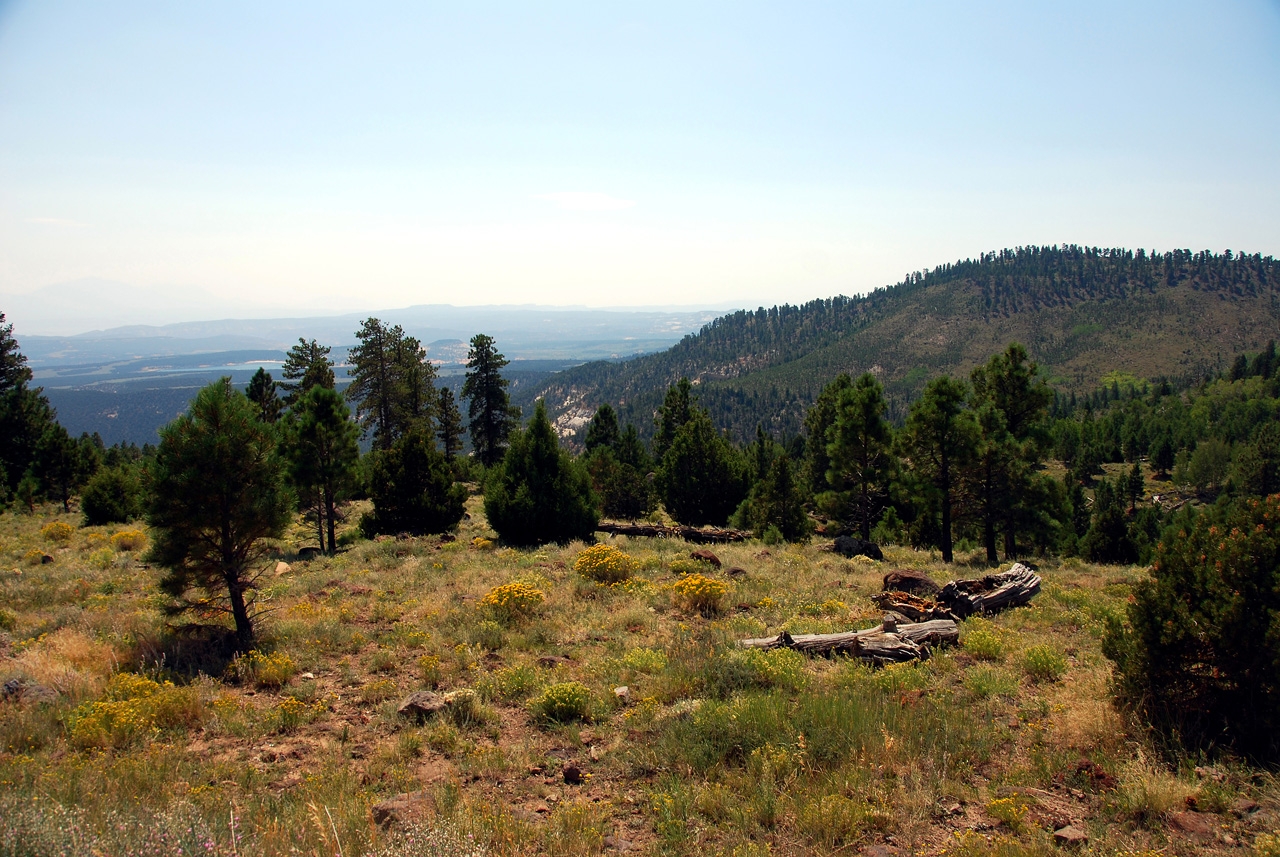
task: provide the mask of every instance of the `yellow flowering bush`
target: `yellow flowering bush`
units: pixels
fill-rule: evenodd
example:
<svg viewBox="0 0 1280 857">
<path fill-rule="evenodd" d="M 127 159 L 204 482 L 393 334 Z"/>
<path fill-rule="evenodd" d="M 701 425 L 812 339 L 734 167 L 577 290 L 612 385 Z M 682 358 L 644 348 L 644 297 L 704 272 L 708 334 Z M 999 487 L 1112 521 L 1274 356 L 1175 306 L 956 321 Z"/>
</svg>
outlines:
<svg viewBox="0 0 1280 857">
<path fill-rule="evenodd" d="M 41 528 L 40 533 L 45 540 L 58 543 L 65 543 L 71 540 L 74 533 L 74 528 L 69 524 L 60 521 L 56 521 L 45 525 Z"/>
<path fill-rule="evenodd" d="M 68 731 L 71 742 L 78 747 L 123 747 L 162 728 L 200 722 L 201 708 L 197 694 L 191 688 L 175 686 L 172 682 L 159 682 L 132 673 L 118 673 L 110 681 L 102 699 L 80 705 L 68 717 Z"/>
<path fill-rule="evenodd" d="M 621 666 L 636 672 L 650 674 L 659 672 L 667 667 L 668 659 L 663 652 L 648 648 L 636 648 L 628 652 L 621 660 Z"/>
<path fill-rule="evenodd" d="M 140 531 L 133 530 L 119 532 L 110 537 L 110 543 L 113 548 L 118 551 L 135 551 L 140 550 L 146 545 L 147 539 L 146 535 Z"/>
<path fill-rule="evenodd" d="M 88 563 L 97 568 L 103 570 L 110 568 L 115 563 L 115 552 L 109 547 L 102 547 L 91 553 L 88 558 Z"/>
<path fill-rule="evenodd" d="M 684 558 L 679 558 L 671 561 L 668 566 L 670 571 L 675 574 L 683 576 L 699 572 L 707 567 L 707 564 L 701 562 L 696 560 Z"/>
<path fill-rule="evenodd" d="M 632 557 L 615 547 L 609 545 L 599 544 L 582 551 L 575 561 L 574 568 L 577 573 L 588 580 L 604 584 L 618 583 L 629 579 L 635 571 L 637 564 Z"/>
<path fill-rule="evenodd" d="M 229 677 L 242 683 L 252 683 L 261 688 L 278 688 L 286 685 L 296 672 L 296 663 L 285 653 L 274 653 L 268 654 L 254 650 L 236 657 L 226 669 Z"/>
<path fill-rule="evenodd" d="M 698 612 L 705 616 L 714 615 L 720 611 L 723 598 L 729 588 L 724 582 L 696 573 L 691 573 L 673 585 L 677 603 L 685 609 Z"/>
<path fill-rule="evenodd" d="M 517 581 L 493 588 L 482 600 L 482 604 L 490 609 L 496 617 L 506 620 L 518 619 L 532 614 L 545 600 L 545 595 L 542 590 L 533 587 L 523 582 Z"/>
<path fill-rule="evenodd" d="M 275 731 L 282 733 L 288 733 L 297 729 L 300 725 L 313 721 L 326 710 L 325 703 L 318 701 L 309 704 L 303 700 L 290 696 L 286 696 L 279 702 L 269 718 L 270 724 Z"/>
<path fill-rule="evenodd" d="M 1015 831 L 1019 831 L 1028 813 L 1028 806 L 1023 799 L 1017 796 L 992 800 L 986 807 L 988 815 Z"/>
<path fill-rule="evenodd" d="M 1006 653 L 1006 633 L 988 620 L 978 617 L 972 617 L 966 621 L 964 628 L 965 633 L 961 642 L 965 650 L 980 660 L 1002 661 Z"/>
<path fill-rule="evenodd" d="M 45 553 L 38 549 L 31 549 L 24 554 L 24 563 L 28 565 L 39 565 L 44 561 Z"/>
<path fill-rule="evenodd" d="M 110 542 L 109 537 L 101 533 L 90 533 L 85 537 L 84 550 L 94 550 L 109 546 Z"/>
<path fill-rule="evenodd" d="M 530 701 L 529 710 L 535 719 L 562 723 L 588 719 L 590 712 L 590 692 L 584 685 L 576 681 L 570 681 L 549 685 Z"/>
<path fill-rule="evenodd" d="M 1052 646 L 1043 644 L 1030 647 L 1023 654 L 1023 667 L 1026 672 L 1034 681 L 1056 682 L 1067 672 L 1068 665 L 1065 656 Z"/>
<path fill-rule="evenodd" d="M 471 543 L 472 548 L 476 550 L 488 550 L 493 548 L 493 541 L 482 537 L 475 537 Z"/>
</svg>

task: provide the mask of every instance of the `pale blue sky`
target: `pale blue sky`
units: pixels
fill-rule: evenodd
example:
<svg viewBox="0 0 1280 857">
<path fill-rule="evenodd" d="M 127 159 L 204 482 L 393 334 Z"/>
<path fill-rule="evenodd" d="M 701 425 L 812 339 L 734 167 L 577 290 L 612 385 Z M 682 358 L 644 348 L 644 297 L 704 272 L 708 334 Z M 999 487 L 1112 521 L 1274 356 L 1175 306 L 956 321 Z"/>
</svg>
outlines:
<svg viewBox="0 0 1280 857">
<path fill-rule="evenodd" d="M 217 293 L 249 315 L 262 303 L 357 309 L 424 303 L 768 304 L 867 291 L 923 267 L 1020 244 L 1059 243 L 1280 253 L 1280 2 L 1150 2 L 514 3 L 28 2 L 0 2 L 0 295 L 86 277 Z"/>
</svg>

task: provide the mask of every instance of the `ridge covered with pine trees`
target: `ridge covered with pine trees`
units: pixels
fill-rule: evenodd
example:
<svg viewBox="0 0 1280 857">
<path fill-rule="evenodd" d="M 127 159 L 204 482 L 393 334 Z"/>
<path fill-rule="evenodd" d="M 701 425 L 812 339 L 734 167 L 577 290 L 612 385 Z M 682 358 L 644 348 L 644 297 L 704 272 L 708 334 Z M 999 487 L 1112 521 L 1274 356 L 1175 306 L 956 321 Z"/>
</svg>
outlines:
<svg viewBox="0 0 1280 857">
<path fill-rule="evenodd" d="M 543 396 L 562 435 L 584 425 L 599 404 L 613 403 L 622 422 L 633 422 L 647 434 L 666 388 L 683 376 L 692 379 L 715 424 L 745 441 L 760 422 L 772 435 L 793 436 L 800 432 L 804 414 L 825 385 L 842 372 L 854 376 L 870 370 L 885 386 L 891 417 L 899 421 L 928 379 L 944 373 L 965 374 L 1014 340 L 1022 343 L 1056 389 L 1086 392 L 1118 378 L 1189 380 L 1224 370 L 1234 354 L 1261 349 L 1280 325 L 1280 264 L 1270 256 L 1178 250 L 1164 253 L 1071 246 L 1006 249 L 912 274 L 901 282 L 855 298 L 842 296 L 725 315 L 666 351 L 621 362 L 592 362 L 561 373 L 518 397 L 523 405 Z"/>
</svg>

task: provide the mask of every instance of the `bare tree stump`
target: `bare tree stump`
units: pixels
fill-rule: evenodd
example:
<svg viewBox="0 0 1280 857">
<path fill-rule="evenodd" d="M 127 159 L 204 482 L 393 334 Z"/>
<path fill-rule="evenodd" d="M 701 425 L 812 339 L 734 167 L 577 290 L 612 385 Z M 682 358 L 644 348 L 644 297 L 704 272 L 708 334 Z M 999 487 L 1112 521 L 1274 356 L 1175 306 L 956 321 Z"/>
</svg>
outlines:
<svg viewBox="0 0 1280 857">
<path fill-rule="evenodd" d="M 948 607 L 957 617 L 962 618 L 978 613 L 990 613 L 1027 603 L 1040 591 L 1041 577 L 1031 568 L 1021 563 L 1017 563 L 1007 571 L 977 579 L 954 580 L 944 586 L 937 600 Z"/>
</svg>

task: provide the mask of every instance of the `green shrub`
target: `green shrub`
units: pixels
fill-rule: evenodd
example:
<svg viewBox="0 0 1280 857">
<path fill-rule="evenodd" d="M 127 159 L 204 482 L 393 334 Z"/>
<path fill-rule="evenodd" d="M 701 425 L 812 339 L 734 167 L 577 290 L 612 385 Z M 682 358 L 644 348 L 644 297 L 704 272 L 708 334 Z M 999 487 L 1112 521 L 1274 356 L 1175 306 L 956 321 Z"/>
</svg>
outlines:
<svg viewBox="0 0 1280 857">
<path fill-rule="evenodd" d="M 730 650 L 711 662 L 707 679 L 708 689 L 715 695 L 727 698 L 738 691 L 748 688 L 780 688 L 795 692 L 801 690 L 805 683 L 805 656 L 795 650 L 783 648 L 768 650 L 751 648 Z"/>
<path fill-rule="evenodd" d="M 1065 657 L 1053 647 L 1048 645 L 1037 645 L 1029 648 L 1023 653 L 1023 666 L 1025 671 L 1035 681 L 1057 681 L 1067 672 L 1067 662 Z"/>
<path fill-rule="evenodd" d="M 992 661 L 1002 661 L 1006 653 L 1005 634 L 988 620 L 976 617 L 967 620 L 964 627 L 963 648 L 977 659 Z"/>
<path fill-rule="evenodd" d="M 1256 758 L 1280 759 L 1280 664 L 1270 643 L 1280 638 L 1280 494 L 1241 502 L 1220 511 L 1201 513 L 1192 526 L 1167 534 L 1158 547 L 1151 577 L 1136 584 L 1125 625 L 1112 620 L 1104 643 L 1104 653 L 1115 662 L 1117 698 L 1166 735 L 1197 746 L 1227 743 Z"/>
<path fill-rule="evenodd" d="M 709 567 L 709 564 L 701 561 L 688 558 L 678 558 L 671 561 L 668 566 L 669 570 L 674 574 L 682 576 L 703 571 Z"/>
<path fill-rule="evenodd" d="M 126 523 L 141 516 L 144 511 L 142 489 L 134 469 L 127 466 L 101 468 L 88 482 L 83 489 L 81 497 L 81 507 L 84 525 L 90 526 L 114 523 Z"/>
<path fill-rule="evenodd" d="M 576 681 L 551 684 L 529 702 L 529 711 L 535 719 L 563 723 L 590 719 L 590 692 L 584 685 Z"/>
<path fill-rule="evenodd" d="M 547 416 L 544 403 L 540 400 L 528 428 L 512 435 L 509 447 L 501 464 L 486 482 L 485 513 L 490 524 L 504 541 L 513 545 L 528 546 L 552 542 L 564 544 L 577 539 L 590 540 L 600 517 L 597 501 L 584 468 L 561 448 Z"/>
<path fill-rule="evenodd" d="M 503 646 L 505 632 L 501 624 L 492 620 L 485 620 L 480 622 L 472 628 L 469 636 L 472 643 L 477 646 L 488 651 L 496 651 Z"/>
<path fill-rule="evenodd" d="M 402 435 L 387 451 L 374 455 L 370 488 L 374 509 L 363 516 L 360 522 L 361 532 L 368 538 L 384 533 L 442 533 L 455 528 L 465 513 L 466 488 L 454 481 L 449 464 L 442 453 L 435 449 L 434 441 L 419 430 Z"/>
<path fill-rule="evenodd" d="M 497 701 L 510 703 L 524 701 L 534 692 L 540 683 L 539 674 L 533 669 L 526 666 L 515 666 L 501 669 L 483 676 L 476 682 L 475 690 L 484 701 Z"/>
<path fill-rule="evenodd" d="M 667 667 L 668 659 L 663 652 L 647 648 L 637 648 L 629 651 L 621 660 L 621 665 L 626 668 L 641 673 L 650 674 L 658 672 Z"/>
</svg>

